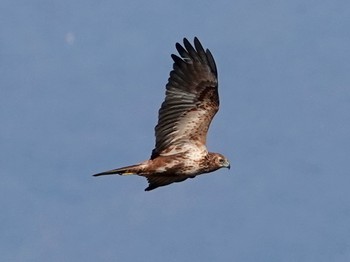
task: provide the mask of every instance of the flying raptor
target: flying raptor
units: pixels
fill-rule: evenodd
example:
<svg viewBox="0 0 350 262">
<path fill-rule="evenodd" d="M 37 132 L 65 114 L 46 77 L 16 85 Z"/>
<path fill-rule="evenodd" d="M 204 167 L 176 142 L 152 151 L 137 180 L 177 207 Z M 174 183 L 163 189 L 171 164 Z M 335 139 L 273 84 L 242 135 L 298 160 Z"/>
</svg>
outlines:
<svg viewBox="0 0 350 262">
<path fill-rule="evenodd" d="M 149 191 L 161 186 L 183 181 L 201 174 L 212 172 L 221 168 L 230 168 L 230 164 L 226 157 L 221 154 L 209 152 L 206 147 L 206 137 L 211 122 L 219 107 L 217 68 L 213 56 L 207 48 L 205 51 L 199 40 L 195 37 L 193 47 L 185 37 L 183 41 L 183 46 L 176 42 L 176 48 L 180 56 L 172 54 L 171 56 L 174 62 L 166 88 L 166 95 L 159 111 L 158 123 L 155 128 L 156 143 L 151 155 L 150 159 L 138 164 L 115 169 L 96 174 L 94 176 L 110 175 L 115 174 L 124 175 L 135 174 L 147 178 L 149 185 L 144 191 Z"/>
</svg>

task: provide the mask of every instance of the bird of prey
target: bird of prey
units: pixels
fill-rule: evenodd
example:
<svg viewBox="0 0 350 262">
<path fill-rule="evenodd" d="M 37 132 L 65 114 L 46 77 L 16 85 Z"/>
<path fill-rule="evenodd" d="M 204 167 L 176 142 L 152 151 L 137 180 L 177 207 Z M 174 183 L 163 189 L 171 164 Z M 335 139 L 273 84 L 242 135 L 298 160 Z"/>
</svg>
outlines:
<svg viewBox="0 0 350 262">
<path fill-rule="evenodd" d="M 176 42 L 176 48 L 180 56 L 172 54 L 171 56 L 174 62 L 166 88 L 166 95 L 159 111 L 158 123 L 155 128 L 156 141 L 150 159 L 140 163 L 103 172 L 93 175 L 98 176 L 115 174 L 124 175 L 134 174 L 147 178 L 149 185 L 144 191 L 148 191 L 176 182 L 180 182 L 198 175 L 215 171 L 223 167 L 230 168 L 230 164 L 227 158 L 221 154 L 208 152 L 206 145 L 206 138 L 210 123 L 219 108 L 217 69 L 213 56 L 209 50 L 205 50 L 199 40 L 195 37 L 193 47 L 185 37 L 182 45 Z"/>
</svg>

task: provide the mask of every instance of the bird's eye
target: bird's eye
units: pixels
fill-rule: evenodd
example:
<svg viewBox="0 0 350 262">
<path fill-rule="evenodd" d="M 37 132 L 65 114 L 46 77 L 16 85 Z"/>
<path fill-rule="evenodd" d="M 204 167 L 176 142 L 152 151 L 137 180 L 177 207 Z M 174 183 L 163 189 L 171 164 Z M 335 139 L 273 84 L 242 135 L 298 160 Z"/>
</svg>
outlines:
<svg viewBox="0 0 350 262">
<path fill-rule="evenodd" d="M 222 158 L 220 158 L 219 161 L 220 164 L 222 164 L 226 161 Z"/>
</svg>

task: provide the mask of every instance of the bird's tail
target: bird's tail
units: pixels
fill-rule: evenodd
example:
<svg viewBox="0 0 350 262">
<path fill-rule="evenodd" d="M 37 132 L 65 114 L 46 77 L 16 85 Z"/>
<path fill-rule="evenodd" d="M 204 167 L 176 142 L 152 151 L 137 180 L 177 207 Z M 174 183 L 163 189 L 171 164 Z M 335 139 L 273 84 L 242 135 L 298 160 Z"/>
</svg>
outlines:
<svg viewBox="0 0 350 262">
<path fill-rule="evenodd" d="M 92 175 L 94 176 L 111 175 L 115 174 L 124 175 L 138 174 L 141 170 L 140 165 L 130 165 L 132 166 L 128 166 L 111 170 L 103 172 L 96 174 Z"/>
</svg>

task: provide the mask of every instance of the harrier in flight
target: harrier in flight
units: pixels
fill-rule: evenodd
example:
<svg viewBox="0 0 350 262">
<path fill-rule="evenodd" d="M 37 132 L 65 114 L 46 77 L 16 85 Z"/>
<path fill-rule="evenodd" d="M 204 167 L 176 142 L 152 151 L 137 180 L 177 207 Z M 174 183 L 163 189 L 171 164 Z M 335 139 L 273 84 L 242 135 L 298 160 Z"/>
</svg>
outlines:
<svg viewBox="0 0 350 262">
<path fill-rule="evenodd" d="M 159 111 L 158 123 L 155 128 L 156 143 L 151 155 L 150 159 L 135 165 L 127 166 L 96 174 L 94 176 L 110 175 L 115 174 L 124 175 L 135 174 L 147 178 L 149 185 L 144 191 L 149 191 L 161 186 L 183 181 L 201 174 L 212 172 L 221 168 L 230 168 L 230 164 L 226 157 L 221 154 L 209 152 L 206 147 L 206 138 L 210 123 L 219 108 L 219 102 L 217 72 L 216 64 L 212 55 L 208 49 L 204 50 L 199 40 L 194 37 L 194 46 L 184 37 L 183 46 L 176 42 L 176 48 L 180 56 L 172 54 L 174 62 L 166 88 L 166 95 Z"/>
</svg>

